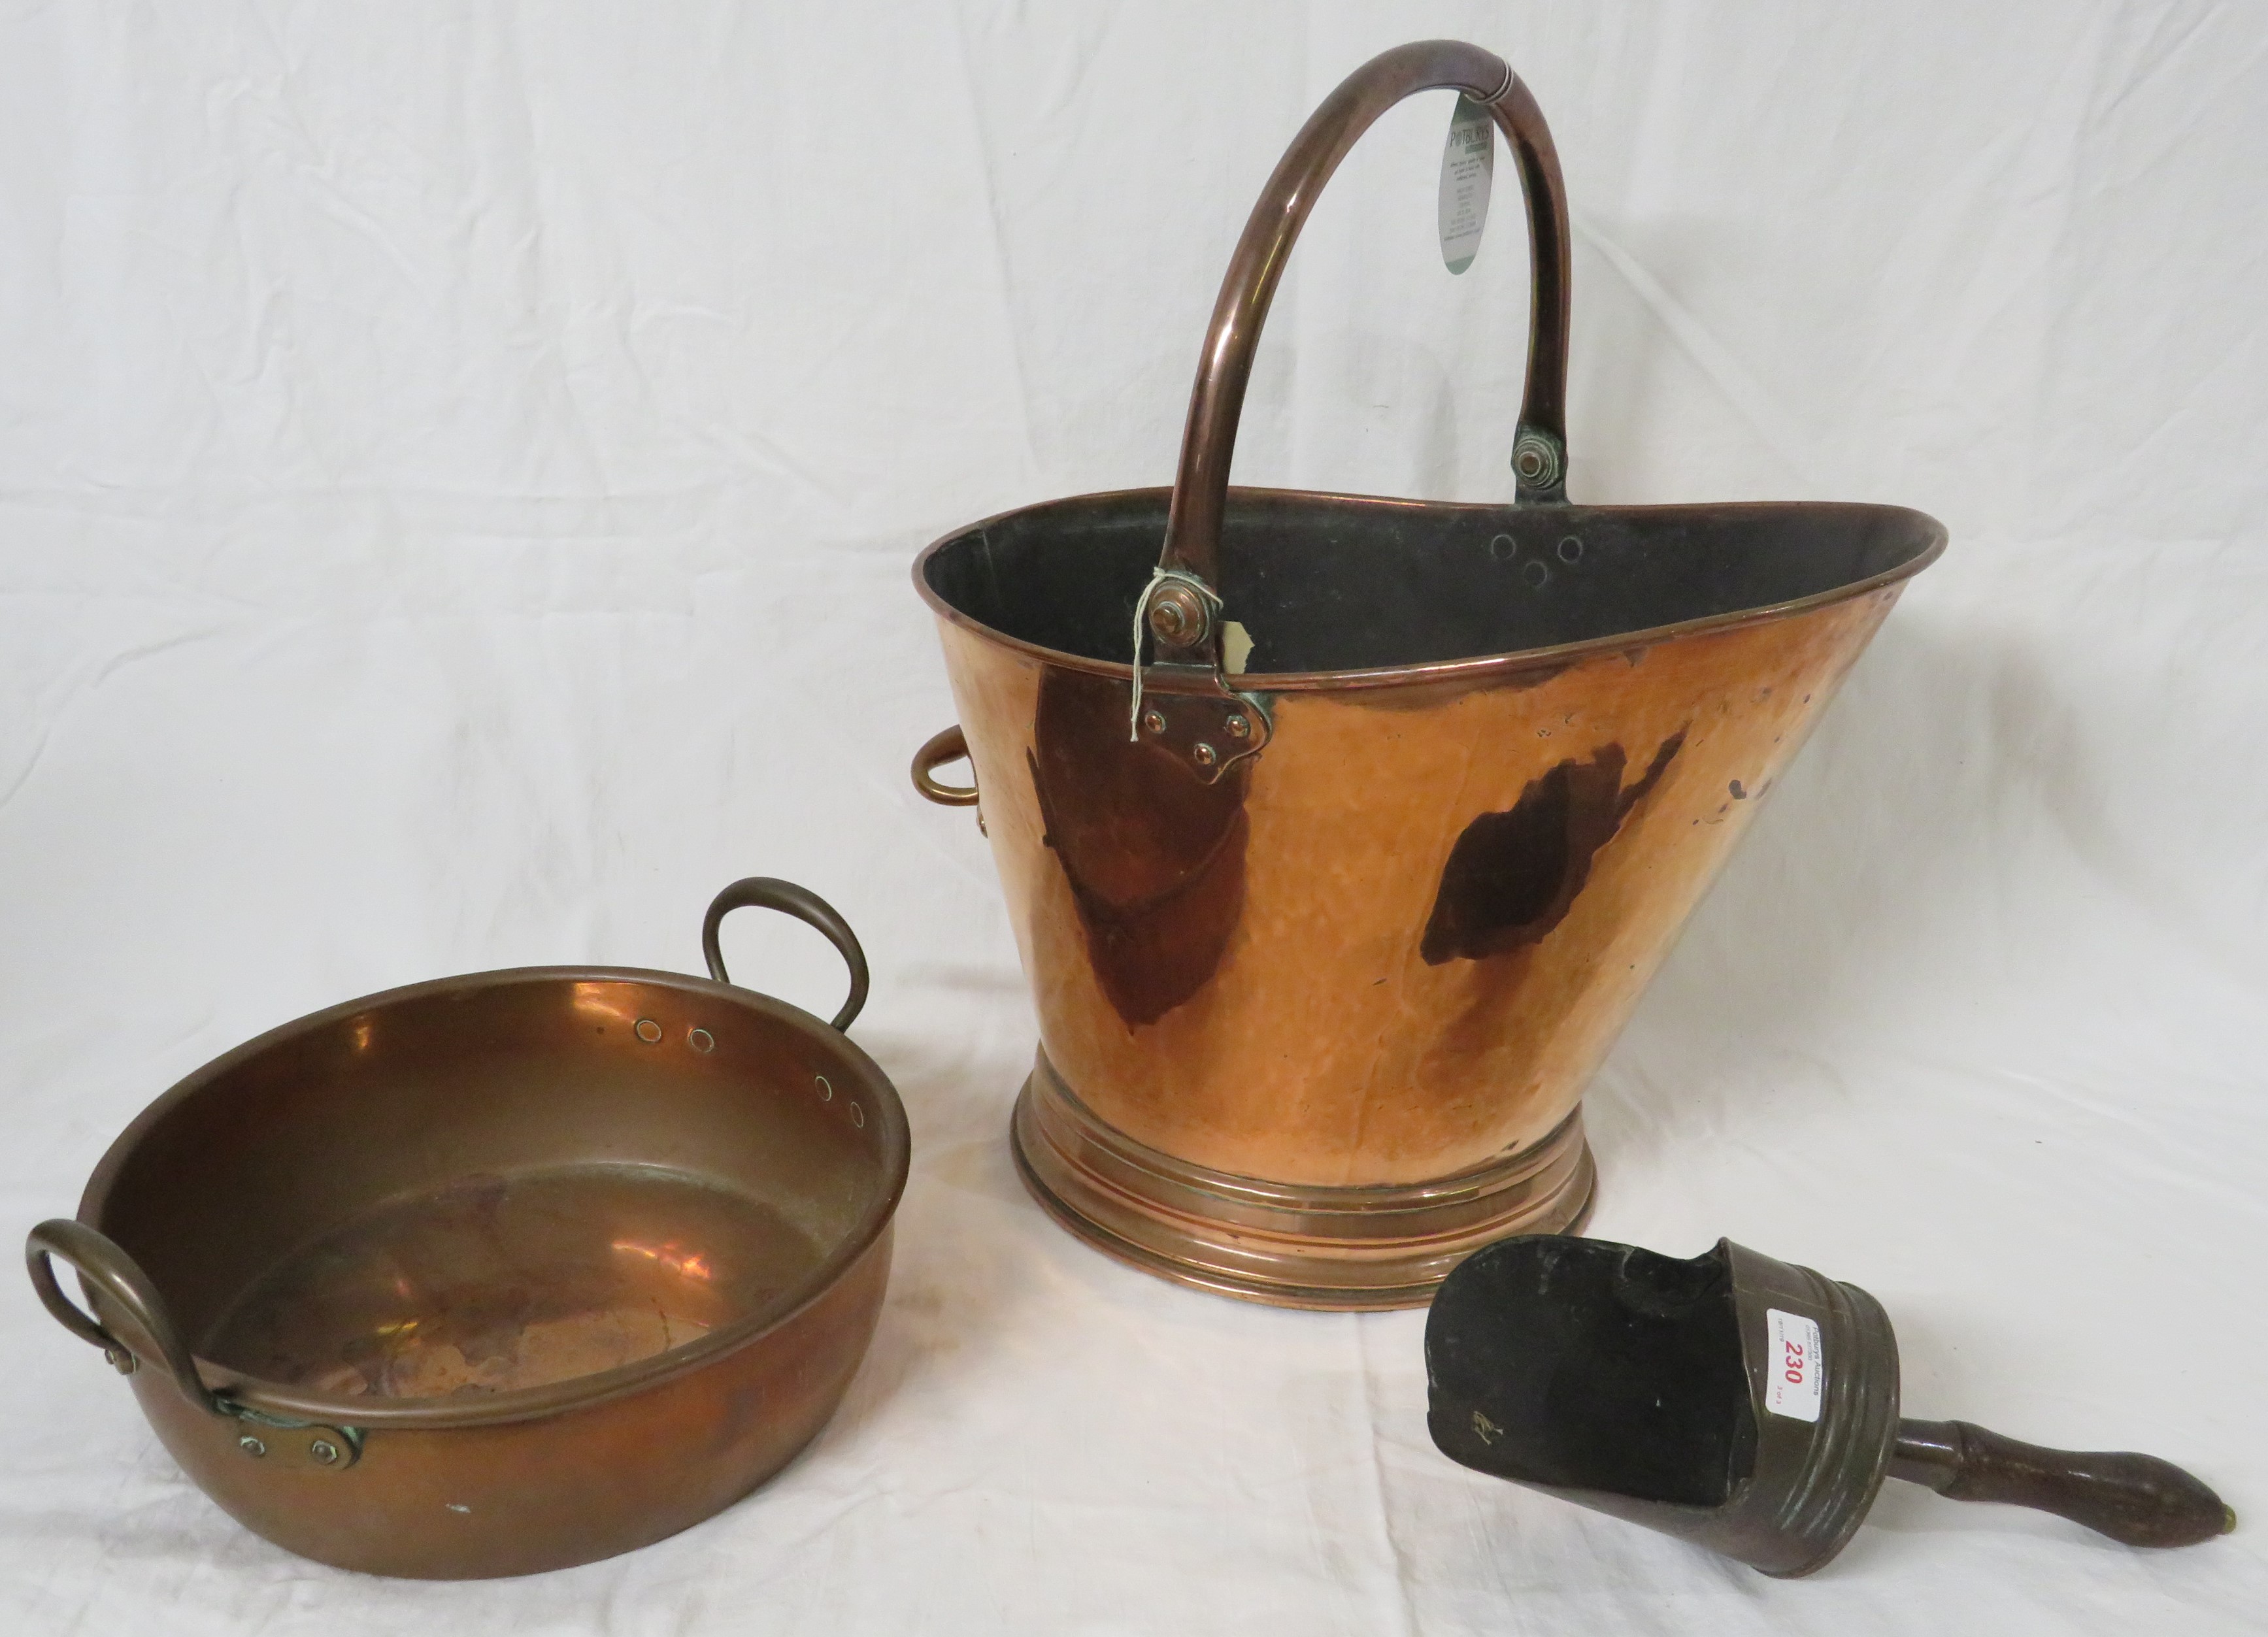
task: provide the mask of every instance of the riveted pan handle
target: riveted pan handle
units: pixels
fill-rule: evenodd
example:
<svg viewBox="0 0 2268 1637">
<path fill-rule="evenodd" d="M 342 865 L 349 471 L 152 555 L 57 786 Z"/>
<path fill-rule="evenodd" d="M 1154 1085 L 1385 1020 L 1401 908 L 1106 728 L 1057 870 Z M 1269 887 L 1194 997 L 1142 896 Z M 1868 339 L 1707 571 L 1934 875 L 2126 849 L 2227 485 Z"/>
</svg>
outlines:
<svg viewBox="0 0 2268 1637">
<path fill-rule="evenodd" d="M 1163 663 L 1219 668 L 1225 611 L 1219 607 L 1219 540 L 1238 422 L 1261 329 L 1293 243 L 1324 185 L 1351 146 L 1385 110 L 1421 90 L 1454 89 L 1487 107 L 1516 158 L 1527 209 L 1532 264 L 1528 369 L 1513 456 L 1519 501 L 1564 500 L 1565 464 L 1565 390 L 1569 321 L 1569 235 L 1564 189 L 1555 147 L 1535 100 L 1500 58 L 1473 45 L 1435 40 L 1388 49 L 1355 71 L 1318 107 L 1282 158 L 1248 221 L 1216 303 L 1191 399 L 1159 573 L 1145 597 L 1142 612 Z"/>
<path fill-rule="evenodd" d="M 869 970 L 860 943 L 841 915 L 820 896 L 792 882 L 770 877 L 747 877 L 732 884 L 718 894 L 706 913 L 702 931 L 703 951 L 710 975 L 719 983 L 732 983 L 720 949 L 719 930 L 724 917 L 733 909 L 747 907 L 766 907 L 787 914 L 816 929 L 832 943 L 847 963 L 851 980 L 848 997 L 830 1024 L 838 1031 L 845 1031 L 865 1006 L 869 987 Z"/>
<path fill-rule="evenodd" d="M 63 1294 L 52 1264 L 59 1257 L 122 1312 L 152 1350 L 178 1390 L 192 1405 L 233 1424 L 236 1446 L 244 1456 L 276 1464 L 342 1472 L 357 1464 L 365 1437 L 360 1427 L 276 1417 L 206 1388 L 193 1354 L 155 1288 L 130 1256 L 113 1240 L 81 1222 L 53 1218 L 33 1229 L 26 1240 L 26 1261 L 33 1285 L 49 1312 L 76 1335 L 99 1347 L 121 1374 L 132 1374 L 145 1362 L 130 1344 L 118 1337 Z"/>
<path fill-rule="evenodd" d="M 973 806 L 978 804 L 980 792 L 973 786 L 946 785 L 934 777 L 934 769 L 955 761 L 970 759 L 963 729 L 956 723 L 932 737 L 916 752 L 911 766 L 911 780 L 919 793 L 932 802 L 948 806 Z"/>
<path fill-rule="evenodd" d="M 31 1281 L 47 1310 L 72 1333 L 102 1349 L 107 1359 L 122 1374 L 131 1374 L 142 1362 L 135 1350 L 75 1303 L 62 1290 L 52 1259 L 61 1258 L 120 1310 L 143 1334 L 186 1398 L 201 1408 L 218 1414 L 225 1413 L 199 1376 L 194 1356 L 154 1287 L 133 1259 L 111 1239 L 91 1227 L 69 1219 L 51 1219 L 33 1229 L 26 1241 L 26 1260 Z"/>
</svg>

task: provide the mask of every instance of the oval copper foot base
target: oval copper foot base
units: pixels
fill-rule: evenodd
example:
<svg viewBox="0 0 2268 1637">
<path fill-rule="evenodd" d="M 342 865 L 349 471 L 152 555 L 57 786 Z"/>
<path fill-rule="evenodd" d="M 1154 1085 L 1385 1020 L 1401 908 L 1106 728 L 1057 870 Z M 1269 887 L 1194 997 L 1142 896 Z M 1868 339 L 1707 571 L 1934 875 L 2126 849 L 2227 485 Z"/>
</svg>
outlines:
<svg viewBox="0 0 2268 1637">
<path fill-rule="evenodd" d="M 1324 1188 L 1270 1182 L 1197 1165 L 1143 1145 L 1102 1122 L 1079 1101 L 1042 1053 L 1017 1101 L 1010 1134 L 1018 1171 L 1028 1189 L 1058 1222 L 1097 1248 L 1159 1277 L 1243 1300 L 1302 1310 L 1372 1310 L 1425 1305 L 1452 1267 L 1481 1245 L 1513 1233 L 1579 1231 L 1593 1201 L 1596 1175 L 1577 1112 L 1533 1148 L 1473 1171 L 1425 1184 Z"/>
</svg>

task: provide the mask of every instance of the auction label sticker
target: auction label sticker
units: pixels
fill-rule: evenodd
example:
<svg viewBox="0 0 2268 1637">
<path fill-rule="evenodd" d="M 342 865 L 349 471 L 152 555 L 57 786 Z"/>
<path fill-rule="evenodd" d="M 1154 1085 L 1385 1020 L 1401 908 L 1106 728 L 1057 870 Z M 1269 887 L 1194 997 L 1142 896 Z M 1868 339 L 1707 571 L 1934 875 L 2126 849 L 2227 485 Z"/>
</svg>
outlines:
<svg viewBox="0 0 2268 1637">
<path fill-rule="evenodd" d="M 1767 1309 L 1768 1374 L 1764 1406 L 1771 1413 L 1815 1423 L 1820 1418 L 1823 1368 L 1820 1327 L 1814 1319 L 1773 1309 Z"/>
<path fill-rule="evenodd" d="M 1492 179 L 1494 122 L 1486 106 L 1461 93 L 1454 111 L 1442 158 L 1438 201 L 1438 224 L 1442 255 L 1449 273 L 1461 274 L 1473 263 L 1481 240 L 1489 207 Z"/>
</svg>

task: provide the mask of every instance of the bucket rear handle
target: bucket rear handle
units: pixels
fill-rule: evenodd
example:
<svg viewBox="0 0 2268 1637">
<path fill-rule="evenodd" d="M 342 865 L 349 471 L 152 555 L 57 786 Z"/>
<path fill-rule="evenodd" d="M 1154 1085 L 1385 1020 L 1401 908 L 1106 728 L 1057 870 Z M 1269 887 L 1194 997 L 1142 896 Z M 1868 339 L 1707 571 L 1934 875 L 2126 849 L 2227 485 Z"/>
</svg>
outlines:
<svg viewBox="0 0 2268 1637">
<path fill-rule="evenodd" d="M 1384 111 L 1419 91 L 1452 88 L 1487 108 L 1515 158 L 1527 209 L 1531 253 L 1531 307 L 1527 378 L 1513 459 L 1521 503 L 1564 502 L 1565 469 L 1565 387 L 1569 325 L 1569 233 L 1564 189 L 1555 146 L 1534 97 L 1500 58 L 1471 44 L 1437 40 L 1405 45 L 1381 54 L 1350 75 L 1320 106 L 1287 149 L 1250 215 L 1218 297 L 1193 390 L 1160 562 L 1137 620 L 1146 620 L 1161 664 L 1219 669 L 1224 618 L 1218 603 L 1219 540 L 1238 422 L 1260 333 L 1292 248 L 1322 189 L 1351 146 Z"/>
<path fill-rule="evenodd" d="M 831 942 L 846 962 L 851 980 L 849 996 L 829 1025 L 840 1031 L 846 1031 L 865 1003 L 869 987 L 868 966 L 859 941 L 839 913 L 818 895 L 794 883 L 770 877 L 748 877 L 734 882 L 718 893 L 707 910 L 702 930 L 702 945 L 709 975 L 719 983 L 732 984 L 721 951 L 719 932 L 723 919 L 732 909 L 746 907 L 768 907 L 792 916 L 816 929 Z"/>
<path fill-rule="evenodd" d="M 932 737 L 917 751 L 911 764 L 911 779 L 917 791 L 929 801 L 948 806 L 974 806 L 979 803 L 979 791 L 973 786 L 946 785 L 934 777 L 934 769 L 955 761 L 971 759 L 962 727 L 955 723 Z"/>
</svg>

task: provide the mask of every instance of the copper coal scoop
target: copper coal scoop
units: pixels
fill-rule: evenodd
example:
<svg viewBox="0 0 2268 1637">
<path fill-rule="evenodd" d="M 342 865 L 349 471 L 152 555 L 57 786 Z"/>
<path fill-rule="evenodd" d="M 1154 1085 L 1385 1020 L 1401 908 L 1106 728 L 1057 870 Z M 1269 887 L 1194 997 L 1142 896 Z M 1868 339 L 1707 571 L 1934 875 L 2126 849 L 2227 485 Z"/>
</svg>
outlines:
<svg viewBox="0 0 2268 1637">
<path fill-rule="evenodd" d="M 2156 1457 L 2043 1450 L 1964 1422 L 1901 1420 L 1898 1349 L 1888 1315 L 1867 1291 L 1727 1242 L 1684 1261 L 1628 1245 L 1540 1236 L 1512 1238 L 1470 1257 L 1440 1288 L 1425 1326 L 1430 1428 L 1437 1446 L 1461 1464 L 1724 1553 L 1777 1577 L 1802 1576 L 1827 1564 L 1854 1535 L 1889 1475 L 1956 1499 L 2013 1503 L 2051 1511 L 2133 1546 L 2196 1545 L 2234 1528 L 2235 1514 L 2198 1479 Z"/>
<path fill-rule="evenodd" d="M 1236 249 L 1204 342 L 1174 487 L 1057 500 L 998 516 L 940 539 L 917 562 L 916 584 L 937 616 L 960 723 L 922 747 L 914 780 L 935 801 L 980 806 L 1039 1015 L 1041 1049 L 1013 1117 L 1015 1156 L 1032 1192 L 1068 1227 L 1138 1266 L 1209 1289 L 1291 1306 L 1364 1308 L 1421 1303 L 1458 1259 L 1505 1233 L 1575 1225 L 1594 1191 L 1579 1097 L 1695 901 L 1904 586 L 1944 547 L 1942 526 L 1911 510 L 1831 503 L 1586 507 L 1565 498 L 1568 218 L 1554 146 L 1533 98 L 1499 59 L 1470 45 L 1431 41 L 1392 49 L 1356 71 L 1316 110 L 1272 175 Z M 1513 504 L 1463 504 L 1228 488 L 1237 422 L 1262 323 L 1299 230 L 1343 155 L 1386 107 L 1425 89 L 1455 90 L 1485 110 L 1509 144 L 1523 189 L 1534 273 L 1526 392 L 1513 445 Z M 975 787 L 941 785 L 934 770 L 966 754 Z"/>
<path fill-rule="evenodd" d="M 703 938 L 712 981 L 633 968 L 540 968 L 475 973 L 375 995 L 285 1024 L 190 1075 L 136 1118 L 100 1162 L 74 1219 L 43 1222 L 26 1247 L 33 1282 L 53 1314 L 127 1373 L 144 1413 L 180 1466 L 239 1522 L 303 1556 L 376 1574 L 451 1578 L 513 1575 L 591 1561 L 661 1538 L 712 1515 L 785 1464 L 831 1416 L 867 1347 L 884 1293 L 909 1144 L 901 1102 L 883 1072 L 842 1033 L 864 1003 L 867 967 L 855 936 L 828 905 L 792 883 L 754 877 L 729 887 L 710 907 Z M 851 995 L 831 1024 L 728 982 L 717 937 L 727 910 L 762 905 L 805 919 L 835 943 L 852 973 Z M 76 1267 L 89 1308 L 74 1305 L 56 1282 L 54 1259 Z"/>
</svg>

